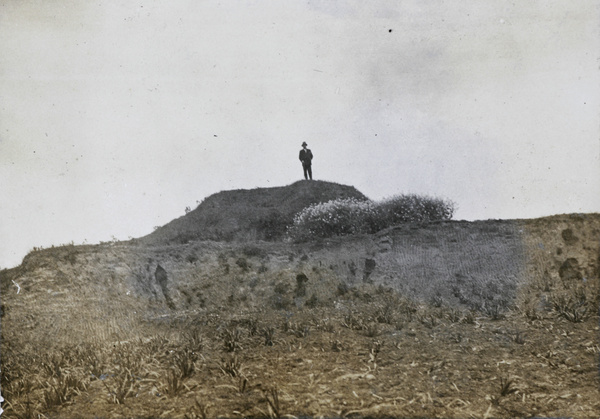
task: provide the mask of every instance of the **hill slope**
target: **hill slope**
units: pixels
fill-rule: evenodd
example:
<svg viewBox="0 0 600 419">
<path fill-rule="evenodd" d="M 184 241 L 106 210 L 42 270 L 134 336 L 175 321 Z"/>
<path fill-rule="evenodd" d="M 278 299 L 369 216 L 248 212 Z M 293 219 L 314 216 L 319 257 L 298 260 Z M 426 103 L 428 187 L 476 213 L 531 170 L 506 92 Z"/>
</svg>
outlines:
<svg viewBox="0 0 600 419">
<path fill-rule="evenodd" d="M 530 220 L 447 221 L 396 225 L 374 234 L 318 239 L 306 242 L 242 240 L 255 237 L 275 239 L 296 211 L 312 203 L 344 196 L 363 197 L 354 188 L 322 182 L 299 182 L 288 187 L 224 192 L 209 197 L 197 209 L 140 240 L 84 246 L 66 246 L 31 252 L 17 268 L 0 271 L 1 315 L 0 361 L 2 390 L 7 417 L 129 417 L 205 417 L 275 417 L 285 416 L 362 417 L 523 417 L 535 414 L 547 417 L 597 417 L 600 410 L 597 337 L 600 278 L 600 214 L 569 214 Z M 198 240 L 212 236 L 220 241 Z"/>
<path fill-rule="evenodd" d="M 149 235 L 140 239 L 143 244 L 185 243 L 192 240 L 211 240 L 220 241 L 243 240 L 277 240 L 285 234 L 287 226 L 292 224 L 294 215 L 311 204 L 325 202 L 339 198 L 347 198 L 368 199 L 354 187 L 323 181 L 299 181 L 288 186 L 245 190 L 222 191 L 206 198 L 196 209 L 158 229 Z"/>
</svg>

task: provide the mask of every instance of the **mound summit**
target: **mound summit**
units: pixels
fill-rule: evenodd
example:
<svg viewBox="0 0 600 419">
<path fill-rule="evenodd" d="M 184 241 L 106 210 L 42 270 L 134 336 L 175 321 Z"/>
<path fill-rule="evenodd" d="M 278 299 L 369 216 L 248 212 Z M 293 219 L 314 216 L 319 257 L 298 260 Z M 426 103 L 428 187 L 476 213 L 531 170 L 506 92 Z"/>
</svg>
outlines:
<svg viewBox="0 0 600 419">
<path fill-rule="evenodd" d="M 354 187 L 323 181 L 299 181 L 287 186 L 278 187 L 223 191 L 207 197 L 197 208 L 159 228 L 152 233 L 140 239 L 143 244 L 153 245 L 160 244 L 180 244 L 200 240 L 228 241 L 239 240 L 258 240 L 273 241 L 281 238 L 285 235 L 287 226 L 292 224 L 294 215 L 309 205 L 341 198 L 354 198 L 363 200 L 368 198 Z"/>
</svg>

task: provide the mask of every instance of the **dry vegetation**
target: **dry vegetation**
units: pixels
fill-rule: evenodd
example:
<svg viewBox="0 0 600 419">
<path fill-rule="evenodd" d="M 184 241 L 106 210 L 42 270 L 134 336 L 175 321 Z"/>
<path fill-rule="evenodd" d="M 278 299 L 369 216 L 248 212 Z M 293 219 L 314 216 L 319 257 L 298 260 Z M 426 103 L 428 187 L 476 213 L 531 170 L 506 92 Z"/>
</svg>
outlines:
<svg viewBox="0 0 600 419">
<path fill-rule="evenodd" d="M 6 417 L 20 418 L 143 417 L 190 418 L 223 417 L 513 417 L 546 416 L 596 417 L 600 416 L 599 344 L 598 337 L 600 214 L 581 216 L 561 216 L 529 221 L 452 222 L 401 226 L 371 235 L 322 240 L 309 243 L 227 243 L 205 242 L 153 247 L 119 244 L 82 247 L 70 246 L 31 253 L 21 267 L 0 273 L 2 296 L 2 389 Z"/>
<path fill-rule="evenodd" d="M 598 413 L 597 320 L 593 315 L 577 324 L 561 318 L 561 313 L 553 310 L 538 314 L 534 320 L 515 310 L 496 320 L 478 313 L 451 308 L 416 304 L 387 289 L 351 291 L 351 295 L 337 303 L 344 307 L 303 309 L 287 312 L 273 311 L 188 314 L 185 319 L 153 322 L 126 336 L 129 340 L 61 346 L 41 351 L 5 348 L 4 376 L 7 417 L 35 417 L 39 412 L 49 417 L 249 417 L 278 417 L 283 415 L 348 416 L 505 417 L 538 415 L 591 417 Z"/>
</svg>

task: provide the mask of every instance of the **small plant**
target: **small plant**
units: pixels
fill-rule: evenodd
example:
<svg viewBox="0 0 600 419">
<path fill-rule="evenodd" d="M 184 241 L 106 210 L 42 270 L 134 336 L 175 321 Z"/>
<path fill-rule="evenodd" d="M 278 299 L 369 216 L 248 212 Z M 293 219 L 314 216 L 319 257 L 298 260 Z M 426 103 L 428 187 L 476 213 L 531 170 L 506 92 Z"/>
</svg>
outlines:
<svg viewBox="0 0 600 419">
<path fill-rule="evenodd" d="M 427 315 L 423 315 L 419 316 L 419 319 L 420 323 L 429 328 L 434 328 L 437 324 L 437 318 L 431 314 Z"/>
<path fill-rule="evenodd" d="M 135 351 L 132 343 L 126 342 L 128 343 L 119 343 L 114 346 L 111 354 L 113 362 L 117 365 L 120 370 L 120 372 L 128 370 L 132 374 L 142 370 L 144 361 Z"/>
<path fill-rule="evenodd" d="M 336 295 L 339 296 L 343 296 L 347 294 L 349 292 L 350 288 L 345 282 L 340 282 L 337 287 L 336 291 Z"/>
<path fill-rule="evenodd" d="M 344 320 L 341 323 L 342 326 L 352 330 L 364 330 L 367 326 L 362 318 L 357 316 L 354 312 L 350 312 L 344 316 Z"/>
<path fill-rule="evenodd" d="M 248 387 L 248 379 L 244 376 L 238 376 L 238 387 L 237 385 L 238 393 L 240 394 L 244 394 L 246 391 Z"/>
<path fill-rule="evenodd" d="M 241 257 L 236 260 L 236 265 L 240 267 L 241 268 L 243 272 L 247 272 L 250 268 L 251 267 L 249 263 L 245 257 Z"/>
<path fill-rule="evenodd" d="M 374 316 L 375 320 L 379 323 L 387 324 L 391 324 L 394 322 L 395 314 L 395 309 L 394 304 L 388 302 L 382 305 L 378 305 L 375 309 Z"/>
<path fill-rule="evenodd" d="M 405 317 L 407 322 L 412 321 L 414 316 L 418 311 L 418 307 L 413 301 L 406 299 L 402 299 L 398 304 L 398 312 Z"/>
<path fill-rule="evenodd" d="M 462 314 L 460 310 L 456 309 L 450 309 L 446 314 L 447 317 L 449 321 L 453 323 L 457 323 L 461 321 L 462 317 Z"/>
<path fill-rule="evenodd" d="M 136 392 L 137 381 L 129 369 L 125 368 L 113 376 L 111 380 L 106 379 L 102 381 L 110 396 L 110 401 L 115 404 L 124 404 L 126 398 L 133 396 Z M 110 381 L 110 386 L 108 383 Z"/>
<path fill-rule="evenodd" d="M 53 354 L 46 359 L 46 360 L 42 362 L 42 366 L 45 373 L 50 377 L 60 378 L 62 376 L 62 372 L 66 365 L 66 363 L 63 355 Z"/>
<path fill-rule="evenodd" d="M 296 277 L 296 287 L 294 293 L 295 297 L 302 297 L 306 295 L 306 283 L 309 280 L 307 276 L 303 273 L 299 273 Z"/>
<path fill-rule="evenodd" d="M 439 308 L 443 306 L 444 304 L 444 300 L 442 296 L 438 294 L 438 295 L 433 296 L 431 299 L 431 305 L 437 308 Z"/>
<path fill-rule="evenodd" d="M 290 285 L 285 282 L 278 282 L 273 289 L 273 294 L 271 298 L 272 305 L 274 309 L 280 310 L 284 310 L 289 308 L 293 303 L 291 298 L 288 293 L 290 289 Z"/>
<path fill-rule="evenodd" d="M 491 302 L 493 303 L 486 304 L 483 306 L 483 310 L 485 314 L 491 318 L 493 320 L 500 320 L 504 318 L 504 314 L 502 312 L 502 306 L 500 303 L 496 302 Z"/>
<path fill-rule="evenodd" d="M 181 392 L 185 387 L 183 382 L 185 378 L 181 375 L 180 371 L 176 371 L 171 368 L 167 373 L 166 377 L 165 382 L 162 386 L 163 393 L 171 396 L 175 396 Z"/>
<path fill-rule="evenodd" d="M 37 387 L 33 380 L 24 377 L 24 378 L 17 379 L 9 381 L 7 385 L 3 383 L 2 389 L 7 399 L 14 399 L 19 398 L 23 396 L 27 396 L 33 392 Z"/>
<path fill-rule="evenodd" d="M 373 338 L 379 336 L 380 332 L 379 325 L 376 323 L 369 323 L 363 331 L 365 336 Z"/>
<path fill-rule="evenodd" d="M 274 387 L 268 389 L 263 391 L 265 401 L 266 401 L 269 408 L 270 414 L 272 418 L 277 418 L 281 417 L 281 408 L 279 398 L 279 394 L 278 390 Z"/>
<path fill-rule="evenodd" d="M 438 307 L 432 310 L 432 316 L 434 316 L 438 319 L 443 320 L 446 316 L 446 309 L 445 311 L 442 307 Z"/>
<path fill-rule="evenodd" d="M 193 351 L 201 351 L 203 347 L 203 338 L 198 329 L 193 329 L 185 333 L 184 337 L 184 341 L 187 348 Z"/>
<path fill-rule="evenodd" d="M 235 356 L 231 356 L 233 357 L 223 358 L 221 361 L 220 368 L 223 373 L 232 377 L 236 377 L 240 376 L 241 368 L 242 364 L 240 360 Z"/>
<path fill-rule="evenodd" d="M 241 320 L 239 324 L 240 326 L 245 328 L 248 332 L 250 336 L 255 336 L 259 334 L 260 332 L 260 325 L 257 319 L 255 318 L 249 317 L 251 318 L 246 318 Z"/>
<path fill-rule="evenodd" d="M 209 416 L 209 409 L 208 411 L 209 404 L 201 402 L 196 399 L 194 407 L 188 412 L 184 415 L 184 419 L 206 419 L 211 416 Z"/>
<path fill-rule="evenodd" d="M 514 387 L 513 386 L 514 382 L 512 379 L 504 377 L 500 377 L 500 397 L 505 397 L 511 394 L 516 392 L 518 390 Z"/>
<path fill-rule="evenodd" d="M 218 260 L 219 266 L 223 268 L 225 273 L 229 273 L 230 267 L 229 263 L 228 262 L 228 256 L 224 253 L 220 253 L 217 258 Z"/>
<path fill-rule="evenodd" d="M 572 296 L 567 296 L 563 294 L 552 295 L 552 303 L 554 311 L 556 312 L 558 317 L 561 317 L 571 322 L 576 323 L 583 322 L 588 316 L 588 307 L 584 299 L 580 298 L 575 298 Z"/>
<path fill-rule="evenodd" d="M 241 329 L 235 328 L 231 330 L 226 328 L 223 333 L 223 338 L 224 348 L 226 352 L 233 352 L 237 350 L 242 350 L 241 342 L 242 334 Z"/>
<path fill-rule="evenodd" d="M 288 293 L 290 286 L 288 283 L 284 282 L 278 282 L 274 287 L 273 291 L 274 291 L 275 294 L 283 295 Z"/>
<path fill-rule="evenodd" d="M 299 338 L 305 338 L 309 335 L 311 330 L 311 326 L 308 324 L 298 324 L 294 331 L 294 335 Z"/>
<path fill-rule="evenodd" d="M 404 329 L 406 325 L 406 323 L 404 320 L 398 319 L 400 320 L 396 320 L 393 325 L 395 329 L 395 330 L 400 331 Z"/>
<path fill-rule="evenodd" d="M 491 401 L 493 405 L 498 406 L 501 400 L 505 397 L 517 391 L 517 389 L 513 387 L 513 381 L 510 379 L 504 377 L 500 377 L 500 382 L 498 390 L 498 394 L 494 394 L 488 397 L 490 401 Z"/>
<path fill-rule="evenodd" d="M 372 342 L 369 352 L 369 361 L 367 362 L 373 363 L 373 370 L 377 369 L 377 358 L 380 352 L 384 345 L 384 342 L 377 340 L 376 340 Z"/>
<path fill-rule="evenodd" d="M 518 344 L 523 345 L 525 342 L 525 335 L 524 333 L 520 331 L 516 331 L 513 337 L 513 341 Z"/>
<path fill-rule="evenodd" d="M 184 379 L 191 377 L 195 370 L 195 362 L 198 358 L 196 353 L 188 349 L 189 350 L 184 350 L 178 353 L 176 353 L 174 361 L 175 361 L 175 367 L 179 375 Z"/>
<path fill-rule="evenodd" d="M 530 321 L 541 320 L 543 317 L 536 306 L 536 303 L 529 298 L 527 298 L 523 303 L 519 305 L 519 309 L 522 314 Z"/>
<path fill-rule="evenodd" d="M 35 407 L 34 403 L 30 402 L 29 395 L 27 395 L 27 399 L 24 403 L 23 401 L 24 409 L 19 409 L 23 412 L 19 414 L 17 412 L 17 417 L 20 419 L 36 419 L 42 416 L 38 415 L 35 414 Z M 6 411 L 7 415 L 8 413 L 8 408 Z"/>
<path fill-rule="evenodd" d="M 45 407 L 50 409 L 51 408 L 59 406 L 69 401 L 72 396 L 80 393 L 80 391 L 85 390 L 86 387 L 82 380 L 70 375 L 62 375 L 58 378 L 53 378 L 51 382 L 47 382 L 47 386 L 43 394 L 43 398 Z"/>
<path fill-rule="evenodd" d="M 319 301 L 317 296 L 313 293 L 309 299 L 307 301 L 306 299 L 305 305 L 309 308 L 315 308 L 319 305 Z"/>
<path fill-rule="evenodd" d="M 140 343 L 143 353 L 148 356 L 152 356 L 154 354 L 163 354 L 168 353 L 172 345 L 167 337 L 160 334 L 151 338 L 145 343 Z"/>
<path fill-rule="evenodd" d="M 262 329 L 262 335 L 264 338 L 264 345 L 267 346 L 273 346 L 274 344 L 275 328 L 269 326 Z"/>
<path fill-rule="evenodd" d="M 333 322 L 332 322 L 328 319 L 323 319 L 317 323 L 317 326 L 318 330 L 329 333 L 331 333 L 335 332 L 335 326 Z"/>
<path fill-rule="evenodd" d="M 462 322 L 466 324 L 475 324 L 476 320 L 473 311 L 468 311 L 462 319 Z"/>
<path fill-rule="evenodd" d="M 293 329 L 293 327 L 292 322 L 288 319 L 287 318 L 283 320 L 281 324 L 281 330 L 285 333 L 286 333 Z"/>
<path fill-rule="evenodd" d="M 95 354 L 91 354 L 84 358 L 88 366 L 88 370 L 92 378 L 99 378 L 103 373 L 104 365 L 101 359 Z"/>
<path fill-rule="evenodd" d="M 329 343 L 331 343 L 331 350 L 334 352 L 340 352 L 343 350 L 343 346 L 341 342 L 341 341 L 337 340 L 333 340 Z"/>
</svg>

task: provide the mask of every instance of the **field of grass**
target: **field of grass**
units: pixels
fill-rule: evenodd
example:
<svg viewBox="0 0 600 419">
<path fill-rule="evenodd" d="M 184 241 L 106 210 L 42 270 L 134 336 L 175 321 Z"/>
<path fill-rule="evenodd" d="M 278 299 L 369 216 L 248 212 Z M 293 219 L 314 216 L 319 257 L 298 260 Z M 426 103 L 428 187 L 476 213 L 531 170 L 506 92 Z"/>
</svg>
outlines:
<svg viewBox="0 0 600 419">
<path fill-rule="evenodd" d="M 591 417 L 598 413 L 597 360 L 599 347 L 596 339 L 597 323 L 592 319 L 580 323 L 558 322 L 552 318 L 529 321 L 516 312 L 496 321 L 478 314 L 439 307 L 416 306 L 391 294 L 384 293 L 339 310 L 301 309 L 292 315 L 277 312 L 237 313 L 224 317 L 216 313 L 190 314 L 184 320 L 170 319 L 129 334 L 126 341 L 82 344 L 41 351 L 9 352 L 16 365 L 7 365 L 10 383 L 5 390 L 7 417 L 25 417 L 40 413 L 53 417 L 278 417 L 283 415 L 342 416 L 508 417 L 537 415 Z"/>
<path fill-rule="evenodd" d="M 325 239 L 305 243 L 271 242 L 224 243 L 204 241 L 158 246 L 115 243 L 101 246 L 68 246 L 31 253 L 20 267 L 0 273 L 2 297 L 1 364 L 4 417 L 164 417 L 168 418 L 320 416 L 329 417 L 596 417 L 600 416 L 599 317 L 600 214 L 568 215 L 535 220 L 463 222 L 453 221 L 395 227 L 370 235 Z"/>
</svg>

